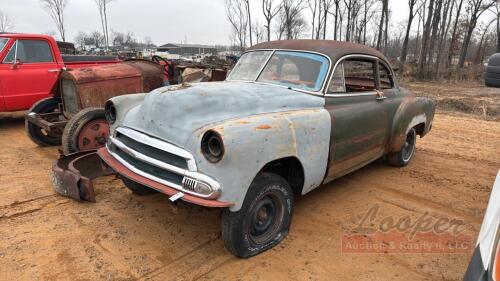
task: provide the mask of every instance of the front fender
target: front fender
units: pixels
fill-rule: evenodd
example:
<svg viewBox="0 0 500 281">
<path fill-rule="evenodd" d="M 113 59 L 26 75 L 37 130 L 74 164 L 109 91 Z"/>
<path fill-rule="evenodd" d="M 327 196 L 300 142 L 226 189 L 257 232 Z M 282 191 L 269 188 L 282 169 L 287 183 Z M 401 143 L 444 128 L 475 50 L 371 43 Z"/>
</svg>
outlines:
<svg viewBox="0 0 500 281">
<path fill-rule="evenodd" d="M 430 98 L 421 97 L 407 96 L 403 101 L 398 108 L 393 119 L 391 139 L 389 147 L 389 152 L 395 152 L 401 150 L 405 142 L 407 133 L 414 127 L 421 124 L 424 124 L 423 130 L 420 133 L 421 137 L 427 134 L 431 128 L 435 112 L 435 107 L 434 103 Z"/>
<path fill-rule="evenodd" d="M 145 93 L 140 93 L 138 94 L 133 94 L 118 96 L 108 99 L 115 105 L 116 111 L 116 120 L 113 125 L 110 126 L 110 133 L 112 134 L 117 127 L 120 126 L 127 113 L 133 108 L 141 103 L 144 99 L 146 95 Z"/>
<path fill-rule="evenodd" d="M 188 143 L 189 150 L 193 151 L 197 162 L 198 170 L 202 173 L 212 177 L 220 183 L 222 190 L 220 200 L 233 202 L 232 211 L 238 211 L 241 207 L 250 184 L 262 168 L 269 162 L 286 157 L 296 157 L 301 163 L 304 170 L 305 179 L 302 191 L 303 194 L 320 185 L 325 175 L 328 159 L 331 124 L 330 114 L 325 109 L 307 109 L 285 112 L 269 113 L 225 121 L 198 129 Z M 224 158 L 219 162 L 214 164 L 205 159 L 201 152 L 201 138 L 207 130 L 216 130 L 222 137 L 225 148 Z"/>
</svg>

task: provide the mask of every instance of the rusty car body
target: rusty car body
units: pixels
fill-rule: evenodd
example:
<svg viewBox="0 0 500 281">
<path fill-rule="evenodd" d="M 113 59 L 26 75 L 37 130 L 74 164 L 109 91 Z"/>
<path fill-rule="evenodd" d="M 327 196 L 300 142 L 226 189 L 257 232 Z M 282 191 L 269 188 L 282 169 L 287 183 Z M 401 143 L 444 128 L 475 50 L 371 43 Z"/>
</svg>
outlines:
<svg viewBox="0 0 500 281">
<path fill-rule="evenodd" d="M 226 74 L 226 69 L 218 69 L 205 65 L 174 65 L 171 77 L 165 74 L 167 70 L 164 64 L 147 60 L 133 59 L 121 63 L 99 66 L 94 66 L 76 69 L 68 69 L 62 72 L 59 78 L 59 89 L 54 96 L 43 100 L 35 104 L 26 115 L 26 124 L 27 133 L 33 141 L 40 145 L 57 145 L 62 143 L 64 153 L 68 154 L 80 151 L 96 149 L 103 146 L 109 134 L 109 128 L 104 115 L 104 106 L 107 100 L 120 95 L 149 92 L 164 85 L 166 80 L 174 84 L 185 81 L 190 82 L 224 81 Z M 49 109 L 44 105 L 50 104 Z"/>
<path fill-rule="evenodd" d="M 293 212 L 294 196 L 307 193 L 319 186 L 360 168 L 385 155 L 393 166 L 406 166 L 414 154 L 417 135 L 424 136 L 431 130 L 435 110 L 433 102 L 426 98 L 416 97 L 398 85 L 393 72 L 386 58 L 374 49 L 356 44 L 313 40 L 293 40 L 263 43 L 252 47 L 244 54 L 224 82 L 187 84 L 159 88 L 147 94 L 128 95 L 111 98 L 106 105 L 106 115 L 112 129 L 106 146 L 97 152 L 107 167 L 118 173 L 128 188 L 137 193 L 155 190 L 171 196 L 171 202 L 179 199 L 198 205 L 223 208 L 221 229 L 225 247 L 239 258 L 252 256 L 275 246 L 287 235 Z M 73 171 L 74 179 L 67 181 L 59 180 L 59 186 L 85 196 L 85 183 L 78 178 L 90 178 Z M 90 163 L 97 158 L 94 152 L 85 156 L 77 155 L 62 159 L 60 163 L 75 163 L 88 157 Z M 64 166 L 59 168 L 56 177 L 63 178 Z"/>
<path fill-rule="evenodd" d="M 59 77 L 59 87 L 53 96 L 42 100 L 33 105 L 31 109 L 25 114 L 27 135 L 38 145 L 58 145 L 63 143 L 63 150 L 67 153 L 93 149 L 103 146 L 109 132 L 109 127 L 106 122 L 103 109 L 106 101 L 110 98 L 120 95 L 151 91 L 162 86 L 164 82 L 163 77 L 163 67 L 159 64 L 144 60 L 132 60 L 120 63 L 64 70 Z"/>
</svg>

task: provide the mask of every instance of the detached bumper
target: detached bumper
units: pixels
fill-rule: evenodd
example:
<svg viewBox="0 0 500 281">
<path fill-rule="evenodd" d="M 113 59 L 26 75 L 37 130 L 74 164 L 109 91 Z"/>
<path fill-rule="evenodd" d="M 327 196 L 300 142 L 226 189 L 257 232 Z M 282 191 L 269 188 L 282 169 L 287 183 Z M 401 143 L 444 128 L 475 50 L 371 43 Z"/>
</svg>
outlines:
<svg viewBox="0 0 500 281">
<path fill-rule="evenodd" d="M 108 152 L 106 148 L 101 148 L 97 152 L 101 159 L 118 174 L 140 184 L 147 186 L 158 191 L 167 195 L 172 196 L 177 194 L 181 191 L 165 185 L 154 181 L 142 176 L 135 173 L 126 167 L 117 160 Z M 235 204 L 228 202 L 216 200 L 205 199 L 188 194 L 184 194 L 181 199 L 187 202 L 198 205 L 208 207 L 216 207 L 220 208 L 229 207 Z"/>
</svg>

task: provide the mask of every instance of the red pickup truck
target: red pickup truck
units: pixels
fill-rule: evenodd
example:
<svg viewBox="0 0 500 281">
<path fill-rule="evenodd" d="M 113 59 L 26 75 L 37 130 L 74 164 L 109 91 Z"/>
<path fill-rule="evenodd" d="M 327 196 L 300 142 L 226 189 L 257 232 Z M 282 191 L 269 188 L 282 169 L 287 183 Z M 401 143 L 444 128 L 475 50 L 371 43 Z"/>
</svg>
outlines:
<svg viewBox="0 0 500 281">
<path fill-rule="evenodd" d="M 120 61 L 117 58 L 108 56 L 86 56 L 62 55 L 59 49 L 57 42 L 51 36 L 30 34 L 0 34 L 0 112 L 27 110 L 35 103 L 40 100 L 48 97 L 57 91 L 59 74 L 64 69 L 72 69 L 84 67 L 92 65 L 116 63 Z"/>
</svg>

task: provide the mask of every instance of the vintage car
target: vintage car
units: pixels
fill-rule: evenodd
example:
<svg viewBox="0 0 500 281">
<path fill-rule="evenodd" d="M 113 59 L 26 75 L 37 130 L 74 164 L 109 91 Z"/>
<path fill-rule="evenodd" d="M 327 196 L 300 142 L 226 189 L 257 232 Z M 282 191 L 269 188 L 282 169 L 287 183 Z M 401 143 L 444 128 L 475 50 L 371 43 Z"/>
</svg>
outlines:
<svg viewBox="0 0 500 281">
<path fill-rule="evenodd" d="M 179 199 L 202 206 L 222 208 L 222 235 L 226 248 L 237 257 L 249 257 L 271 248 L 279 243 L 288 233 L 294 208 L 294 196 L 303 195 L 322 185 L 358 169 L 385 155 L 390 164 L 398 167 L 407 165 L 414 155 L 417 136 L 424 137 L 431 129 L 435 109 L 432 100 L 416 97 L 399 87 L 387 59 L 379 52 L 366 46 L 332 41 L 293 40 L 263 43 L 250 48 L 241 58 L 224 82 L 184 84 L 160 88 L 146 94 L 115 97 L 108 101 L 104 109 L 112 130 L 106 146 L 97 152 L 105 164 L 121 176 L 125 185 L 135 193 L 142 194 L 157 191 L 170 195 L 171 202 Z M 64 160 L 56 172 L 58 186 L 68 178 L 79 178 L 61 173 L 68 165 L 68 160 Z M 86 199 L 86 177 L 84 181 L 72 181 L 81 189 L 71 192 Z"/>
<path fill-rule="evenodd" d="M 469 265 L 464 278 L 464 281 L 500 281 L 500 194 L 500 171 L 499 171 L 490 196 L 489 204 L 487 208 L 477 241 L 477 245 L 474 251 Z"/>
</svg>

